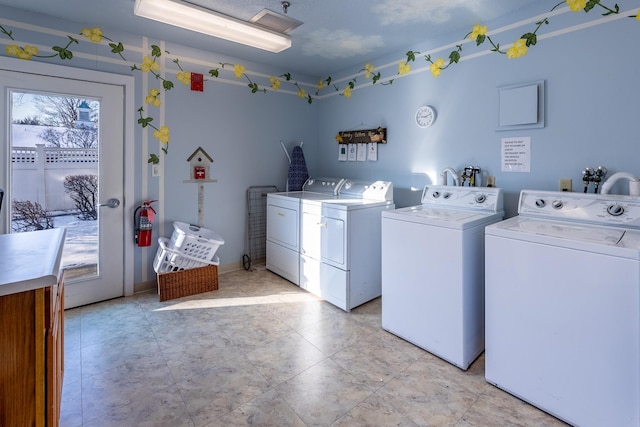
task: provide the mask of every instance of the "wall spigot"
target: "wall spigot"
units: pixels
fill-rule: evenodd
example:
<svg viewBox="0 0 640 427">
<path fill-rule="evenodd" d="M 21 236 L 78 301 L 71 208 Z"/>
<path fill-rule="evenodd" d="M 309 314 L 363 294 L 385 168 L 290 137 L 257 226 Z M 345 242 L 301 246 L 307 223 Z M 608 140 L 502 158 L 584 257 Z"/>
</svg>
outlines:
<svg viewBox="0 0 640 427">
<path fill-rule="evenodd" d="M 584 193 L 587 193 L 590 182 L 594 182 L 594 193 L 598 193 L 600 185 L 607 173 L 606 167 L 602 166 L 598 166 L 595 170 L 588 167 L 584 169 L 582 173 L 583 175 Z"/>
<path fill-rule="evenodd" d="M 480 173 L 481 169 L 477 167 L 473 166 L 468 166 L 464 168 L 463 173 L 461 176 L 462 182 L 463 187 L 466 180 L 470 181 L 469 182 L 469 186 L 471 186 L 475 187 L 477 183 L 476 176 L 476 175 Z"/>
<path fill-rule="evenodd" d="M 606 168 L 602 166 L 598 166 L 596 170 L 593 178 L 594 186 L 594 193 L 598 193 L 598 191 L 600 184 L 603 180 L 607 173 L 607 169 Z"/>
<path fill-rule="evenodd" d="M 586 167 L 582 172 L 582 178 L 584 186 L 584 191 L 582 192 L 587 193 L 588 191 L 588 187 L 591 180 L 594 175 L 594 171 L 591 167 Z"/>
</svg>

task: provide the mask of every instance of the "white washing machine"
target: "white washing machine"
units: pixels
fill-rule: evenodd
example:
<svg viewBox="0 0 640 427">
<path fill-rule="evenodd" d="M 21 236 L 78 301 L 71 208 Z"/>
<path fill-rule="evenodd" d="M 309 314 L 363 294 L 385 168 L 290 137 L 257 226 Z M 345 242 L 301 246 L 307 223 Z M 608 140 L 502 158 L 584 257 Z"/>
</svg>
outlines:
<svg viewBox="0 0 640 427">
<path fill-rule="evenodd" d="M 391 182 L 345 180 L 336 199 L 301 199 L 300 286 L 324 299 L 347 312 L 356 307 L 381 295 L 381 273 L 380 269 L 381 249 L 381 213 L 395 208 L 393 201 L 393 186 Z"/>
<path fill-rule="evenodd" d="M 316 199 L 320 200 L 337 198 L 338 191 L 345 180 L 341 178 L 309 178 L 303 187 L 303 191 L 267 193 L 266 268 L 299 286 L 300 282 L 299 267 L 300 245 L 300 213 L 301 199 Z"/>
<path fill-rule="evenodd" d="M 433 185 L 424 188 L 421 205 L 384 212 L 382 216 L 382 328 L 463 369 L 467 369 L 484 349 L 484 226 L 500 221 L 504 216 L 502 190 L 497 188 L 446 186 Z"/>
<path fill-rule="evenodd" d="M 638 197 L 522 190 L 520 196 L 517 216 L 486 228 L 486 380 L 512 394 L 569 423 L 579 426 L 640 426 L 640 201 Z"/>
</svg>

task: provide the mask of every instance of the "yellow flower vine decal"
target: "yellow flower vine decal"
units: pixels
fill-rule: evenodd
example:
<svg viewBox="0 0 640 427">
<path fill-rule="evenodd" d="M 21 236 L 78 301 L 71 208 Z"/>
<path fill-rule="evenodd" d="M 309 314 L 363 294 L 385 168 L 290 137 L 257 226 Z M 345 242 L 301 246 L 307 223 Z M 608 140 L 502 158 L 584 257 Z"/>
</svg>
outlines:
<svg viewBox="0 0 640 427">
<path fill-rule="evenodd" d="M 245 77 L 249 83 L 248 82 L 248 86 L 253 94 L 259 91 L 266 93 L 268 91 L 265 89 L 260 89 L 258 85 L 252 81 L 248 75 L 247 75 L 245 66 L 239 64 L 221 63 L 220 62 L 221 68 L 225 69 L 226 64 L 232 66 L 235 78 L 240 79 L 243 77 Z M 209 70 L 209 74 L 213 77 L 219 77 L 219 68 Z M 275 83 L 271 82 L 272 88 Z M 277 86 L 279 89 L 279 84 Z"/>
<path fill-rule="evenodd" d="M 274 91 L 278 91 L 281 85 L 281 81 L 278 77 L 272 76 L 270 76 L 269 79 L 271 87 Z"/>
<path fill-rule="evenodd" d="M 352 90 L 354 89 L 355 85 L 355 79 L 351 79 L 353 80 L 349 81 L 343 90 L 342 95 L 343 96 L 346 98 L 351 98 L 352 94 Z"/>
<path fill-rule="evenodd" d="M 151 105 L 155 107 L 160 107 L 161 103 L 161 101 L 159 97 L 159 90 L 155 88 L 153 88 L 149 90 L 148 94 L 145 98 L 145 103 Z"/>
<path fill-rule="evenodd" d="M 375 67 L 370 63 L 365 63 L 364 68 L 360 70 L 360 73 L 364 71 L 365 75 L 365 79 L 367 80 L 371 78 L 372 79 L 372 83 L 375 84 L 381 79 L 381 74 L 380 72 L 374 73 L 375 69 Z M 393 83 L 393 79 L 391 79 L 384 83 L 380 83 L 383 85 L 389 85 Z M 410 66 L 409 69 L 410 71 Z"/>
<path fill-rule="evenodd" d="M 33 57 L 46 58 L 50 58 L 58 56 L 63 60 L 73 58 L 73 53 L 68 49 L 73 43 L 78 44 L 78 40 L 70 36 L 67 36 L 69 40 L 66 46 L 62 47 L 58 46 L 53 46 L 52 49 L 56 53 L 49 55 L 40 55 L 37 47 L 29 45 L 22 46 L 22 47 L 15 44 L 5 46 L 5 51 L 7 55 L 16 57 L 25 60 L 29 60 Z M 7 31 L 4 27 L 0 25 L 0 32 L 8 37 L 13 41 L 15 41 L 12 31 Z"/>
<path fill-rule="evenodd" d="M 521 57 L 526 55 L 528 48 L 527 40 L 522 38 L 515 41 L 510 48 L 507 49 L 506 54 L 507 58 L 511 59 Z"/>
<path fill-rule="evenodd" d="M 487 41 L 491 44 L 491 51 L 502 54 L 511 59 L 522 57 L 527 54 L 529 47 L 533 46 L 537 44 L 537 34 L 541 27 L 549 24 L 549 19 L 545 18 L 537 22 L 534 31 L 523 34 L 520 38 L 513 42 L 507 50 L 502 50 L 499 43 L 495 43 L 488 34 L 488 28 L 480 24 L 473 25 L 472 30 L 464 37 L 476 42 L 476 47 Z M 553 6 L 552 11 L 565 3 L 573 12 L 582 11 L 587 12 L 598 6 L 604 9 L 603 16 L 619 13 L 619 7 L 616 3 L 613 7 L 604 6 L 599 0 L 565 0 Z M 434 60 L 428 55 L 425 55 L 425 60 L 430 63 L 429 70 L 434 77 L 439 77 L 442 71 L 460 60 L 462 49 L 462 45 L 456 45 L 456 49 L 449 54 L 449 61 L 445 66 L 445 61 L 442 57 Z M 407 59 L 404 63 L 408 65 L 408 63 L 415 60 L 415 55 L 420 52 L 409 51 L 406 55 Z M 399 65 L 398 74 L 406 74 L 406 68 L 404 70 L 402 61 Z M 635 17 L 640 21 L 640 12 Z"/>
<path fill-rule="evenodd" d="M 549 25 L 548 17 L 536 22 L 533 31 L 524 34 L 516 40 L 505 50 L 490 37 L 488 28 L 480 24 L 475 24 L 465 38 L 475 42 L 477 47 L 488 41 L 491 46 L 490 51 L 503 54 L 510 59 L 526 56 L 530 47 L 537 45 L 537 34 L 543 25 Z M 52 54 L 41 55 L 36 46 L 28 45 L 9 44 L 4 48 L 7 55 L 28 61 L 33 57 L 42 58 L 52 58 L 57 57 L 62 60 L 70 60 L 74 57 L 70 46 L 80 43 L 77 38 L 67 35 L 68 40 L 65 46 L 51 46 Z M 141 63 L 131 65 L 131 71 L 138 71 L 151 74 L 162 83 L 162 87 L 166 92 L 174 87 L 173 81 L 160 76 L 161 67 L 158 60 L 163 53 L 157 45 L 151 45 L 151 55 L 144 56 Z M 602 16 L 620 13 L 618 4 L 611 7 L 602 4 L 600 0 L 564 0 L 554 6 L 551 11 L 566 4 L 572 12 L 588 12 L 597 7 L 604 9 Z M 121 42 L 117 43 L 105 36 L 100 27 L 83 27 L 79 34 L 92 43 L 100 44 L 107 40 L 112 53 L 118 55 L 123 61 L 128 62 L 123 54 L 125 48 Z M 442 57 L 432 59 L 429 54 L 423 56 L 429 64 L 428 68 L 434 78 L 440 76 L 443 70 L 460 61 L 462 50 L 462 45 L 456 45 L 455 49 L 448 54 L 448 60 Z M 149 126 L 154 129 L 153 135 L 161 144 L 161 150 L 167 155 L 170 138 L 170 128 L 164 124 L 157 128 L 152 122 L 154 118 L 144 115 L 144 107 L 140 107 L 138 122 L 143 128 Z M 296 89 L 297 96 L 311 104 L 314 99 L 299 83 L 293 79 L 291 73 L 285 73 L 278 76 L 269 76 L 268 80 L 271 90 L 278 91 L 283 83 L 292 84 Z M 332 76 L 328 77 L 317 82 L 315 96 L 331 86 L 345 98 L 351 98 L 357 79 L 352 77 L 342 89 L 332 82 Z M 240 64 L 220 63 L 220 68 L 231 67 L 236 79 L 245 78 L 252 93 L 262 92 L 266 93 L 267 89 L 261 88 L 250 78 L 244 65 Z M 421 52 L 408 51 L 405 55 L 406 59 L 399 62 L 397 68 L 397 75 L 405 75 L 411 72 L 411 64 Z M 363 73 L 365 80 L 371 80 L 374 85 L 381 80 L 381 73 L 368 61 L 358 73 Z M 192 73 L 183 69 L 178 58 L 172 60 L 180 69 L 175 78 L 186 86 L 191 84 Z M 143 101 L 148 105 L 158 108 L 161 104 L 160 90 L 153 87 Z M 0 33 L 14 41 L 13 32 L 0 25 Z M 219 78 L 219 67 L 208 70 L 208 75 L 213 78 Z M 159 163 L 159 157 L 155 154 L 150 154 L 148 163 Z M 393 79 L 389 79 L 381 85 L 389 85 L 393 83 Z M 640 12 L 633 17 L 640 22 Z"/>
<path fill-rule="evenodd" d="M 176 78 L 184 84 L 186 85 L 190 85 L 191 83 L 191 73 L 189 72 L 181 71 L 176 74 Z"/>
<path fill-rule="evenodd" d="M 124 50 L 124 46 L 121 42 L 117 43 L 107 37 L 104 36 L 102 31 L 100 27 L 95 27 L 91 28 L 83 28 L 80 33 L 80 34 L 89 39 L 90 42 L 95 43 L 101 43 L 103 39 L 107 40 L 111 43 L 108 43 L 109 47 L 111 47 L 111 52 L 119 55 L 122 59 L 126 61 L 126 60 L 122 54 Z M 69 51 L 68 54 L 72 54 Z M 71 59 L 72 56 L 68 58 Z"/>
<path fill-rule="evenodd" d="M 368 63 L 367 62 L 364 66 L 365 75 L 365 79 L 367 79 L 371 78 L 372 75 L 375 70 L 374 66 L 372 64 Z"/>
<path fill-rule="evenodd" d="M 413 52 L 409 51 L 407 55 L 408 58 L 407 61 L 401 61 L 398 65 L 398 73 L 399 75 L 403 75 L 407 74 L 411 71 L 411 67 L 409 63 L 409 62 L 414 60 L 415 58 Z M 411 55 L 413 58 L 408 57 Z"/>
<path fill-rule="evenodd" d="M 445 60 L 442 58 L 438 58 L 436 61 L 432 62 L 430 66 L 429 65 L 430 71 L 434 77 L 438 77 L 440 74 L 442 69 L 446 68 L 445 64 Z"/>
</svg>

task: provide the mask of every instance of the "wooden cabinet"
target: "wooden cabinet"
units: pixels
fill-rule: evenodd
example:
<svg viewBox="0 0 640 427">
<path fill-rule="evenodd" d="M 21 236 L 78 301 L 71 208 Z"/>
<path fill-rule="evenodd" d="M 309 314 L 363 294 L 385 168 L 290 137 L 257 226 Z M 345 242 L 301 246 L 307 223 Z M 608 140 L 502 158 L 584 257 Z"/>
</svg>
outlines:
<svg viewBox="0 0 640 427">
<path fill-rule="evenodd" d="M 60 418 L 60 411 L 64 373 L 64 283 L 61 277 L 57 285 L 49 288 L 45 291 L 45 303 L 47 307 L 44 314 L 49 314 L 49 318 L 45 320 L 45 324 L 48 325 L 46 339 L 47 344 L 46 349 L 46 380 L 47 378 L 46 402 L 47 426 L 57 426 Z"/>
<path fill-rule="evenodd" d="M 58 426 L 63 376 L 64 357 L 63 330 L 64 325 L 63 300 L 64 285 L 62 281 L 54 286 L 0 297 L 0 377 L 0 426 Z"/>
<path fill-rule="evenodd" d="M 58 426 L 62 388 L 64 364 L 64 285 L 62 276 L 59 272 L 59 257 L 64 239 L 64 231 L 60 232 L 15 239 L 0 234 L 0 259 L 4 249 L 9 248 L 11 253 L 20 252 L 18 243 L 30 243 L 30 253 L 43 255 L 37 248 L 43 248 L 54 260 L 41 256 L 37 264 L 30 268 L 29 262 L 36 262 L 27 256 L 20 258 L 25 264 L 21 279 L 19 273 L 4 270 L 0 261 L 0 426 L 23 427 L 45 427 Z"/>
</svg>

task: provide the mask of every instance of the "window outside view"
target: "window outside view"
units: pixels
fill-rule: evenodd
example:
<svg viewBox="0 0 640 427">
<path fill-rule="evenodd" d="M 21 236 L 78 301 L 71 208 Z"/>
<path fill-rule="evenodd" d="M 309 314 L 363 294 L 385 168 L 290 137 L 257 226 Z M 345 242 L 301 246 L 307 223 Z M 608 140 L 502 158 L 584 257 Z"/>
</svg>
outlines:
<svg viewBox="0 0 640 427">
<path fill-rule="evenodd" d="M 67 280 L 92 277 L 98 274 L 98 214 L 99 134 L 98 130 L 100 101 L 53 94 L 14 92 L 12 94 L 11 116 L 12 120 L 11 138 L 12 156 L 11 200 L 6 201 L 11 210 L 11 232 L 33 231 L 54 228 L 66 228 L 66 239 L 62 262 Z"/>
</svg>

